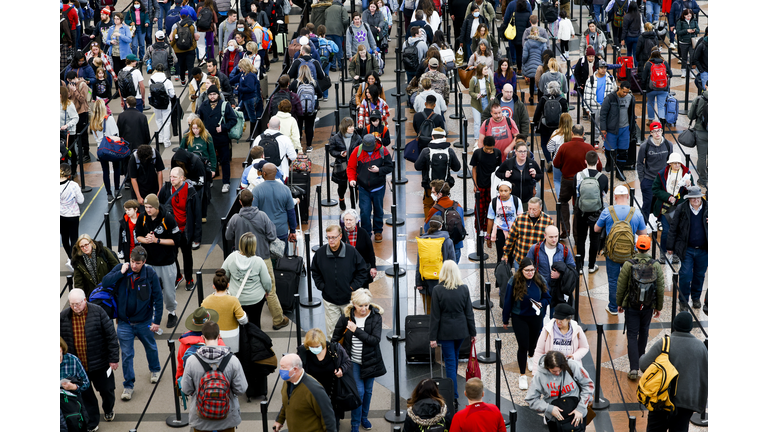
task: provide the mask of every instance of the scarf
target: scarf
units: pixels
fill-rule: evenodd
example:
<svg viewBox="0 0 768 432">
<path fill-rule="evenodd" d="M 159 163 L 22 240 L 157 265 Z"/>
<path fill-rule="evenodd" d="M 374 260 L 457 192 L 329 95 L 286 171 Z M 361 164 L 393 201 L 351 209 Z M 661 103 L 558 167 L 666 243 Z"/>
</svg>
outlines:
<svg viewBox="0 0 768 432">
<path fill-rule="evenodd" d="M 94 283 L 95 284 L 99 283 L 96 275 L 96 271 L 98 263 L 98 259 L 95 253 L 95 248 L 92 253 L 93 257 L 86 254 L 83 255 L 85 265 L 88 272 L 91 276 Z"/>
<path fill-rule="evenodd" d="M 358 230 L 357 231 L 357 226 L 355 226 L 352 231 L 348 230 L 347 231 L 345 226 L 346 231 L 348 236 L 348 242 L 352 247 L 356 247 L 357 238 Z"/>
</svg>

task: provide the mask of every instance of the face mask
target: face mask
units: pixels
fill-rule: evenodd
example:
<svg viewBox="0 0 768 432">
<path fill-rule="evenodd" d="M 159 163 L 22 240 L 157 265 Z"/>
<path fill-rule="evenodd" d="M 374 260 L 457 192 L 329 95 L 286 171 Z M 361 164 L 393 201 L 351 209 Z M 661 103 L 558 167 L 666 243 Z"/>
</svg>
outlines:
<svg viewBox="0 0 768 432">
<path fill-rule="evenodd" d="M 473 15 L 475 17 L 479 17 L 480 13 L 478 12 L 474 12 Z"/>
<path fill-rule="evenodd" d="M 287 381 L 291 378 L 289 370 L 281 370 L 283 369 L 279 370 L 279 373 L 282 380 Z"/>
<path fill-rule="evenodd" d="M 140 5 L 134 5 L 135 10 L 136 9 L 140 9 Z"/>
<path fill-rule="evenodd" d="M 238 31 L 242 31 L 240 32 L 244 31 L 244 28 L 243 27 L 238 27 Z"/>
<path fill-rule="evenodd" d="M 438 201 L 438 197 L 437 194 L 433 193 L 432 192 L 431 197 L 434 201 Z"/>
<path fill-rule="evenodd" d="M 228 48 L 228 52 L 229 50 L 230 52 L 234 51 L 235 48 L 232 46 L 228 46 L 227 50 Z"/>
<path fill-rule="evenodd" d="M 309 350 L 312 354 L 317 355 L 319 355 L 320 354 L 322 350 L 322 346 L 318 347 L 310 347 Z"/>
</svg>

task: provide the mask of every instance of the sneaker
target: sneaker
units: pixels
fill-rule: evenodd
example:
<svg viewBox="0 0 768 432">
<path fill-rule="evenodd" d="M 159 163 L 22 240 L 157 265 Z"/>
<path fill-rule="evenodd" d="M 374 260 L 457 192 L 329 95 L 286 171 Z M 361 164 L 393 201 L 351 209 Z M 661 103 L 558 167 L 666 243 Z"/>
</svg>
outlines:
<svg viewBox="0 0 768 432">
<path fill-rule="evenodd" d="M 195 283 L 192 281 L 188 281 L 185 287 L 186 291 L 191 291 L 194 289 Z"/>
<path fill-rule="evenodd" d="M 616 310 L 615 312 L 610 310 L 608 306 L 607 305 L 605 309 L 610 315 L 617 316 L 618 314 L 618 313 Z"/>
<path fill-rule="evenodd" d="M 164 143 L 164 148 L 168 148 L 172 145 L 171 142 L 168 142 Z"/>
<path fill-rule="evenodd" d="M 677 48 L 676 43 L 675 44 L 674 42 L 669 45 L 669 49 L 674 50 L 678 49 Z"/>
<path fill-rule="evenodd" d="M 112 204 L 115 200 L 114 196 L 110 194 L 107 194 L 107 196 L 108 204 Z"/>
<path fill-rule="evenodd" d="M 527 368 L 529 371 L 533 372 L 533 368 L 532 370 L 534 360 L 533 359 L 532 357 L 528 357 L 526 362 Z"/>
<path fill-rule="evenodd" d="M 157 372 L 151 372 L 150 381 L 152 383 L 156 383 L 159 381 L 160 377 L 160 373 L 159 371 Z"/>
<path fill-rule="evenodd" d="M 323 97 L 323 101 L 328 101 L 328 97 Z"/>
<path fill-rule="evenodd" d="M 312 152 L 313 151 L 313 147 L 311 146 L 307 146 L 305 152 L 306 153 Z"/>
<path fill-rule="evenodd" d="M 121 399 L 126 401 L 131 400 L 134 389 L 132 388 L 124 388 L 123 393 L 122 391 Z"/>
<path fill-rule="evenodd" d="M 519 389 L 523 390 L 527 390 L 528 389 L 528 385 L 527 378 L 525 375 L 521 375 L 519 378 Z"/>
<path fill-rule="evenodd" d="M 99 430 L 99 426 L 98 425 L 93 428 L 87 428 L 88 432 L 94 432 Z"/>
<path fill-rule="evenodd" d="M 115 199 L 118 200 L 122 199 L 122 194 L 119 189 L 116 192 L 116 194 Z"/>
<path fill-rule="evenodd" d="M 639 371 L 637 370 L 631 370 L 628 375 L 628 378 L 631 380 L 637 380 L 639 376 Z"/>
<path fill-rule="evenodd" d="M 104 416 L 105 421 L 110 422 L 114 420 L 115 416 L 115 412 L 113 411 L 109 413 L 105 413 Z"/>
<path fill-rule="evenodd" d="M 175 314 L 170 314 L 169 313 L 166 327 L 168 328 L 172 328 L 176 326 L 178 320 Z"/>
<path fill-rule="evenodd" d="M 193 242 L 191 248 L 192 250 L 196 250 L 200 248 L 201 244 L 200 242 Z"/>
<path fill-rule="evenodd" d="M 130 190 L 131 186 L 131 182 L 129 181 L 125 183 L 124 189 L 126 190 Z"/>
<path fill-rule="evenodd" d="M 699 309 L 703 306 L 702 305 L 700 301 L 700 300 L 693 300 L 692 308 Z"/>
<path fill-rule="evenodd" d="M 380 233 L 375 233 L 374 240 L 377 243 L 381 243 L 383 240 L 383 235 Z"/>
<path fill-rule="evenodd" d="M 370 430 L 372 429 L 372 426 L 369 420 L 365 418 L 364 417 L 361 421 L 361 427 L 362 425 L 363 429 Z"/>
<path fill-rule="evenodd" d="M 594 273 L 598 271 L 599 269 L 597 265 L 596 264 L 590 267 L 589 268 L 589 273 Z"/>
<path fill-rule="evenodd" d="M 708 315 L 708 303 L 705 302 L 704 306 L 703 306 L 702 310 L 704 313 L 704 314 Z"/>
<path fill-rule="evenodd" d="M 273 330 L 278 330 L 283 328 L 289 325 L 290 324 L 290 320 L 287 317 L 283 316 L 283 320 L 280 324 L 276 325 L 273 325 Z"/>
<path fill-rule="evenodd" d="M 359 426 L 351 426 L 351 428 L 350 432 L 359 432 Z"/>
<path fill-rule="evenodd" d="M 91 162 L 91 160 L 90 155 L 85 155 L 83 158 L 83 163 L 87 163 Z"/>
<path fill-rule="evenodd" d="M 174 286 L 177 287 L 179 284 L 183 279 L 184 278 L 180 275 L 176 277 L 175 284 Z"/>
<path fill-rule="evenodd" d="M 228 184 L 224 184 L 221 189 L 222 193 L 228 193 L 230 189 L 230 185 Z"/>
<path fill-rule="evenodd" d="M 181 85 L 184 86 L 186 85 L 186 80 L 181 80 Z"/>
<path fill-rule="evenodd" d="M 69 258 L 65 264 L 65 265 L 70 271 L 74 272 L 74 269 L 72 265 L 71 266 L 71 261 Z"/>
</svg>

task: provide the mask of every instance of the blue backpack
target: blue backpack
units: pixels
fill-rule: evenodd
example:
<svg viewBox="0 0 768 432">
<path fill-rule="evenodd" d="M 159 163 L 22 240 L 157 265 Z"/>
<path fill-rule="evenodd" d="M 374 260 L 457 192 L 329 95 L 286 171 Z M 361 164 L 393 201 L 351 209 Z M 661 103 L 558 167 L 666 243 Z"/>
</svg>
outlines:
<svg viewBox="0 0 768 432">
<path fill-rule="evenodd" d="M 117 318 L 117 310 L 118 312 L 116 301 L 114 295 L 114 287 L 112 286 L 104 287 L 100 282 L 88 298 L 89 302 L 96 304 L 102 307 L 111 320 Z"/>
<path fill-rule="evenodd" d="M 183 367 L 186 367 L 186 363 L 188 358 L 195 355 L 199 348 L 205 345 L 201 345 L 195 344 L 197 345 L 192 345 L 187 349 L 182 357 L 182 363 Z"/>
<path fill-rule="evenodd" d="M 672 96 L 668 96 L 665 102 L 665 108 L 666 112 L 665 119 L 668 124 L 672 125 L 676 124 L 678 118 L 679 110 L 679 103 L 677 99 Z"/>
<path fill-rule="evenodd" d="M 312 77 L 316 82 L 317 80 L 317 73 L 316 69 L 315 64 L 312 60 L 308 61 L 305 60 L 300 57 L 298 58 L 299 64 L 299 68 L 302 66 L 307 65 L 310 70 Z"/>
</svg>

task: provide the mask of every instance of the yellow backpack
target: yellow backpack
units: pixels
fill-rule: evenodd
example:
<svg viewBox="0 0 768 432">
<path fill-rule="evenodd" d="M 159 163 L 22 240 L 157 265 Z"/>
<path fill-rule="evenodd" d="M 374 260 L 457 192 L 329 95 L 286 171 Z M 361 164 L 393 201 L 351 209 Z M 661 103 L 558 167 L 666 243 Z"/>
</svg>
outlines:
<svg viewBox="0 0 768 432">
<path fill-rule="evenodd" d="M 658 410 L 663 411 L 674 411 L 675 407 L 671 401 L 670 396 L 676 394 L 678 372 L 674 365 L 673 366 L 669 360 L 670 335 L 665 335 L 663 341 L 661 354 L 655 360 L 644 372 L 639 382 L 637 392 L 638 401 L 644 405 L 650 411 Z"/>
<path fill-rule="evenodd" d="M 416 237 L 418 249 L 419 265 L 419 269 L 422 279 L 429 280 L 438 280 L 438 276 L 443 264 L 442 248 L 445 238 L 424 238 Z"/>
</svg>

